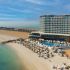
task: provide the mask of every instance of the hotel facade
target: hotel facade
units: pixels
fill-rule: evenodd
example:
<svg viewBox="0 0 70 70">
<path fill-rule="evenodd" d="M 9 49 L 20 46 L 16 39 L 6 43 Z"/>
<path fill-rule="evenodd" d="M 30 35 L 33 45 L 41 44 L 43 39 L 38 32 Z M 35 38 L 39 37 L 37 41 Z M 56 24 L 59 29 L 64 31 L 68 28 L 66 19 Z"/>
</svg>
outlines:
<svg viewBox="0 0 70 70">
<path fill-rule="evenodd" d="M 42 15 L 44 16 L 40 16 L 40 28 L 41 32 L 42 32 L 46 33 L 46 38 L 48 39 L 57 40 L 70 42 L 70 15 Z M 50 35 L 50 33 L 51 33 L 51 34 Z M 43 35 L 43 37 L 44 37 L 44 36 Z"/>
<path fill-rule="evenodd" d="M 40 17 L 40 29 L 42 32 L 49 33 L 53 33 L 66 34 L 70 34 L 70 15 L 44 15 Z"/>
<path fill-rule="evenodd" d="M 52 40 L 63 41 L 70 42 L 70 15 L 42 15 L 44 16 L 40 16 L 40 32 L 32 32 L 30 36 L 32 38 L 40 38 L 48 40 Z"/>
</svg>

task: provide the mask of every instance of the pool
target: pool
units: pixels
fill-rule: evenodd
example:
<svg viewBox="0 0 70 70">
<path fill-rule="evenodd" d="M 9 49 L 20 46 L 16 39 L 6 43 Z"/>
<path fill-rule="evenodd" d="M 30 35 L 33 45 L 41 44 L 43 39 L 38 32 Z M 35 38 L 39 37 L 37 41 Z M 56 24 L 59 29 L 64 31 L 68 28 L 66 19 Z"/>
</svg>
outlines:
<svg viewBox="0 0 70 70">
<path fill-rule="evenodd" d="M 46 41 L 42 41 L 41 44 L 46 45 L 51 47 L 54 46 L 64 46 L 64 44 L 54 43 L 50 42 L 45 40 Z"/>
</svg>

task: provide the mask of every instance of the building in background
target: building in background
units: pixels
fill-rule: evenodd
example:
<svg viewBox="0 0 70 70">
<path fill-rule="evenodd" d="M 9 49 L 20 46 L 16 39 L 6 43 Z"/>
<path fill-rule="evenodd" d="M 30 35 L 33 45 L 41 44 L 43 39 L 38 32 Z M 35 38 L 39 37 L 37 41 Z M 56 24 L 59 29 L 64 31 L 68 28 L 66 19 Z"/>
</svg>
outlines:
<svg viewBox="0 0 70 70">
<path fill-rule="evenodd" d="M 66 34 L 70 34 L 70 15 L 42 15 L 44 16 L 40 16 L 40 20 L 41 18 L 40 22 L 41 24 L 40 25 L 40 29 L 42 32 L 49 33 L 53 33 Z"/>
<path fill-rule="evenodd" d="M 29 37 L 32 38 L 40 39 L 38 38 L 40 38 L 48 40 L 52 40 L 61 41 L 70 42 L 70 15 L 42 15 L 44 16 L 40 16 L 40 32 L 32 32 Z"/>
</svg>

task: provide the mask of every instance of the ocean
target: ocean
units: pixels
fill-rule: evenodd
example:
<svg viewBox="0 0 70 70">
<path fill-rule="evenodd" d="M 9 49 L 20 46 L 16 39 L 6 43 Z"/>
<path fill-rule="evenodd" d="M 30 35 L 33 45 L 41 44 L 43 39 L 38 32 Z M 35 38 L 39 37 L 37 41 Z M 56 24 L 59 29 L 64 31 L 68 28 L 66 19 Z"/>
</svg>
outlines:
<svg viewBox="0 0 70 70">
<path fill-rule="evenodd" d="M 9 46 L 1 44 L 0 45 L 0 70 L 22 70 L 21 67 L 22 69 L 21 64 L 19 60 L 18 57 L 13 49 L 12 50 Z"/>
</svg>

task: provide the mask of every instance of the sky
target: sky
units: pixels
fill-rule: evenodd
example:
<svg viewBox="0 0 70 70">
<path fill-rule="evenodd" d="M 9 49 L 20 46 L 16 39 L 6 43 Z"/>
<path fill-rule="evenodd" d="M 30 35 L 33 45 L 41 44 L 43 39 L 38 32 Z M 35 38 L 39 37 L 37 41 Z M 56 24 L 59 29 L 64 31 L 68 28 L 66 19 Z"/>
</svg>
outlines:
<svg viewBox="0 0 70 70">
<path fill-rule="evenodd" d="M 20 27 L 18 26 L 22 27 L 20 26 L 25 27 L 23 26 L 28 27 L 29 25 L 29 27 L 33 26 L 38 27 L 40 23 L 40 17 L 41 15 L 50 14 L 54 15 L 57 14 L 55 15 L 66 14 L 70 14 L 70 0 L 0 0 L 0 26 L 5 26 L 10 27 L 14 26 L 12 27 Z"/>
</svg>

